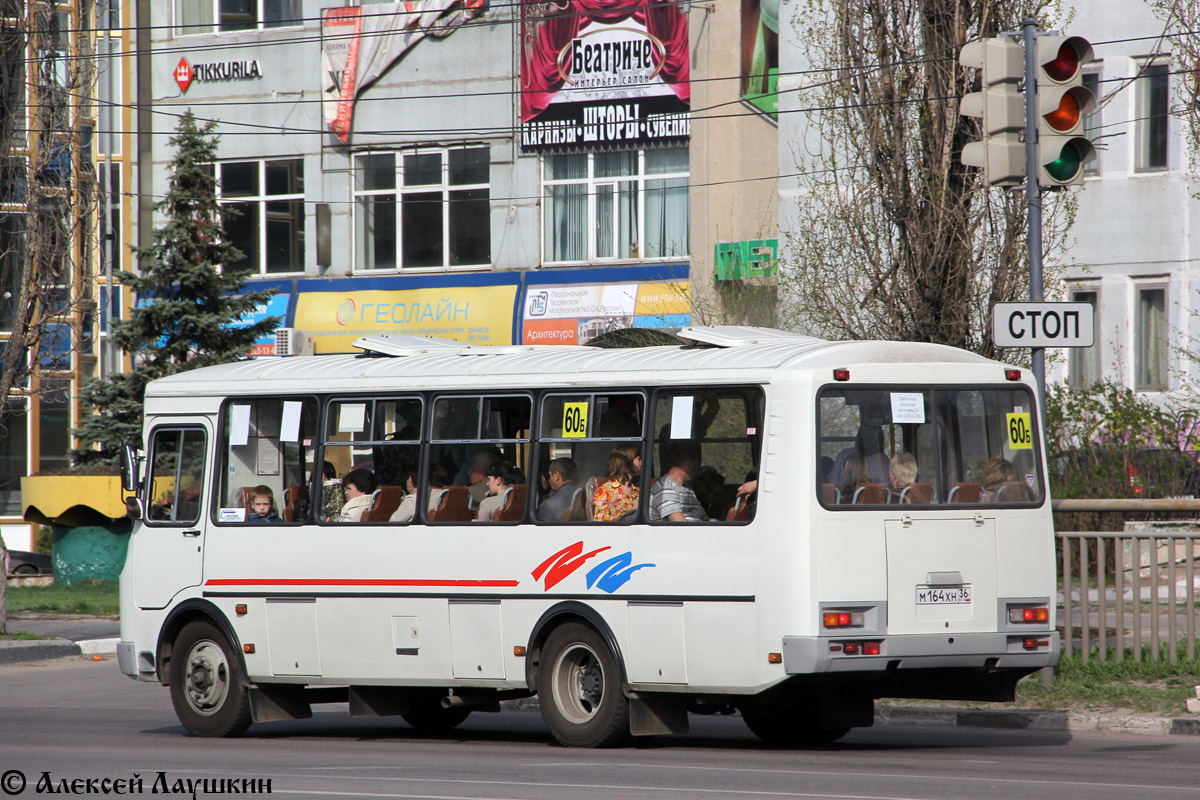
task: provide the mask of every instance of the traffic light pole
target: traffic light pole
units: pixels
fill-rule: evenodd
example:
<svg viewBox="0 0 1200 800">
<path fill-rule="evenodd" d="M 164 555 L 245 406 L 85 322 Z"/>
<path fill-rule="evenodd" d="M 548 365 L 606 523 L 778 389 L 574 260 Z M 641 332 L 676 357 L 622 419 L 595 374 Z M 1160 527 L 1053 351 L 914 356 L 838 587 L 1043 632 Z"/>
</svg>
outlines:
<svg viewBox="0 0 1200 800">
<path fill-rule="evenodd" d="M 1036 89 L 1037 52 L 1035 43 L 1036 21 L 1027 17 L 1022 19 L 1022 32 L 1025 58 L 1026 148 L 1026 185 L 1030 286 L 1029 293 L 1031 302 L 1041 302 L 1043 297 L 1042 259 L 1042 213 L 1040 187 L 1038 177 L 1038 105 Z M 1031 367 L 1037 384 L 1041 429 L 1045 432 L 1045 365 L 1043 348 L 1031 348 Z"/>
</svg>

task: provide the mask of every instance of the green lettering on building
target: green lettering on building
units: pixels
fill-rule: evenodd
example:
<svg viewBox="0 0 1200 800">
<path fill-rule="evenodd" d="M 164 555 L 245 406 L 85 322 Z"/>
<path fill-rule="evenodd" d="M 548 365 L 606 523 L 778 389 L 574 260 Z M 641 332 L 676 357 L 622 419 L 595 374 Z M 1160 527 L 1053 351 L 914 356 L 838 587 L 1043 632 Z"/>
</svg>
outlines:
<svg viewBox="0 0 1200 800">
<path fill-rule="evenodd" d="M 714 250 L 714 266 L 713 277 L 715 281 L 734 280 L 751 277 L 764 277 L 776 274 L 778 254 L 778 239 L 761 239 L 736 242 L 724 242 L 716 244 Z"/>
</svg>

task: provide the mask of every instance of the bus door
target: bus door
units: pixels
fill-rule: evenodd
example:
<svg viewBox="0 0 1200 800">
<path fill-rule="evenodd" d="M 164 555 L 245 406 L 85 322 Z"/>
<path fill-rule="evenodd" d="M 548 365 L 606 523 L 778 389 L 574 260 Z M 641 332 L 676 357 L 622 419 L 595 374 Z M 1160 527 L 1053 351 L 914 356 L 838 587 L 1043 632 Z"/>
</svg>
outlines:
<svg viewBox="0 0 1200 800">
<path fill-rule="evenodd" d="M 163 608 L 181 590 L 198 585 L 201 580 L 205 522 L 204 499 L 209 493 L 206 488 L 209 459 L 207 448 L 211 435 L 209 421 L 203 418 L 183 419 L 174 417 L 170 422 L 153 428 L 148 438 L 147 479 L 144 490 L 145 517 L 137 527 L 130 552 L 134 558 L 134 596 L 137 606 L 143 608 Z"/>
</svg>

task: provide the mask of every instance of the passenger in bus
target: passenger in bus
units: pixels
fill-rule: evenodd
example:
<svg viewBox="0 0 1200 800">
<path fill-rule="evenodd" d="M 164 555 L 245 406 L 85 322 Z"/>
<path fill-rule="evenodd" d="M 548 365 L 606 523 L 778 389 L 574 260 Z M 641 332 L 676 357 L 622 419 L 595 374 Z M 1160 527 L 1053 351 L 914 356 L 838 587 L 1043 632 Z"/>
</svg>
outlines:
<svg viewBox="0 0 1200 800">
<path fill-rule="evenodd" d="M 540 522 L 566 521 L 573 508 L 577 490 L 583 491 L 577 484 L 577 465 L 572 458 L 558 458 L 551 461 L 548 466 L 548 481 L 551 494 L 543 500 L 538 509 L 537 517 Z"/>
<path fill-rule="evenodd" d="M 882 484 L 886 483 L 889 465 L 889 461 L 884 449 L 883 428 L 864 425 L 859 428 L 854 446 L 841 451 L 835 460 L 833 471 L 834 482 L 844 497 L 852 497 L 856 487 L 869 483 Z"/>
<path fill-rule="evenodd" d="M 377 479 L 372 471 L 359 468 L 350 471 L 343 477 L 342 482 L 347 500 L 339 515 L 339 522 L 361 522 L 366 511 L 370 508 L 373 493 L 377 487 Z"/>
<path fill-rule="evenodd" d="M 399 477 L 402 481 L 406 492 L 398 507 L 389 518 L 389 522 L 402 523 L 411 522 L 415 516 L 417 494 L 417 472 L 412 468 L 402 470 Z"/>
<path fill-rule="evenodd" d="M 677 522 L 708 520 L 702 505 L 694 492 L 685 485 L 699 469 L 699 450 L 691 440 L 667 440 L 661 449 L 665 470 L 651 490 L 649 517 L 651 521 L 667 520 Z"/>
<path fill-rule="evenodd" d="M 249 490 L 251 497 L 251 509 L 246 521 L 250 523 L 278 523 L 282 521 L 275 506 L 275 501 L 271 488 L 265 485 L 258 485 Z"/>
<path fill-rule="evenodd" d="M 889 461 L 888 484 L 888 503 L 900 503 L 904 489 L 912 484 L 917 479 L 918 467 L 914 456 L 905 450 L 893 456 Z"/>
<path fill-rule="evenodd" d="M 723 519 L 735 500 L 735 496 L 733 486 L 726 489 L 725 478 L 716 468 L 709 465 L 702 465 L 696 472 L 688 485 L 696 495 L 705 511 L 706 516 L 711 519 Z"/>
<path fill-rule="evenodd" d="M 631 480 L 631 486 L 640 487 L 640 482 L 642 467 L 641 445 L 633 443 L 624 443 L 616 445 L 610 453 L 622 455 L 629 460 L 633 471 L 633 476 Z"/>
<path fill-rule="evenodd" d="M 346 500 L 344 489 L 337 475 L 336 469 L 330 461 L 326 460 L 323 464 L 322 469 L 323 481 L 322 485 L 323 505 L 323 519 L 327 522 L 332 522 L 339 519 L 341 509 L 344 505 Z"/>
<path fill-rule="evenodd" d="M 614 395 L 609 397 L 609 404 L 600 419 L 599 436 L 607 438 L 640 437 L 642 433 L 641 423 L 637 420 L 638 410 L 637 398 L 633 395 Z"/>
<path fill-rule="evenodd" d="M 482 500 L 488 496 L 487 474 L 490 468 L 501 461 L 501 457 L 493 447 L 475 453 L 470 460 L 466 472 L 466 479 L 469 485 L 468 496 L 468 507 L 473 511 L 477 510 Z"/>
<path fill-rule="evenodd" d="M 638 507 L 639 487 L 634 484 L 635 476 L 634 465 L 626 455 L 614 449 L 609 458 L 608 480 L 596 488 L 592 497 L 594 512 L 593 517 L 595 521 L 617 521 L 628 515 L 636 513 Z"/>
<path fill-rule="evenodd" d="M 513 489 L 514 485 L 524 483 L 524 475 L 511 463 L 502 461 L 490 466 L 485 479 L 489 494 L 481 501 L 475 521 L 491 522 L 496 511 L 503 507 Z"/>
<path fill-rule="evenodd" d="M 1031 497 L 1026 484 L 1020 481 L 1016 469 L 1013 464 L 1003 457 L 994 457 L 986 463 L 984 471 L 982 502 L 1006 502 L 1013 503 L 1030 501 Z"/>
</svg>

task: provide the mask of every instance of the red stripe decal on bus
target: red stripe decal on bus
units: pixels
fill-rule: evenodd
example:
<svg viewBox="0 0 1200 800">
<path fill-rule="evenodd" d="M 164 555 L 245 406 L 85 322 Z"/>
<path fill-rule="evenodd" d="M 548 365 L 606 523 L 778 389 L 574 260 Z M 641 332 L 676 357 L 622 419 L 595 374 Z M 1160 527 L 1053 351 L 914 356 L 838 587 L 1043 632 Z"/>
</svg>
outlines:
<svg viewBox="0 0 1200 800">
<path fill-rule="evenodd" d="M 519 586 L 518 580 L 437 580 L 415 579 L 211 579 L 205 582 L 205 586 L 392 586 L 415 587 L 472 587 L 505 588 Z"/>
</svg>

